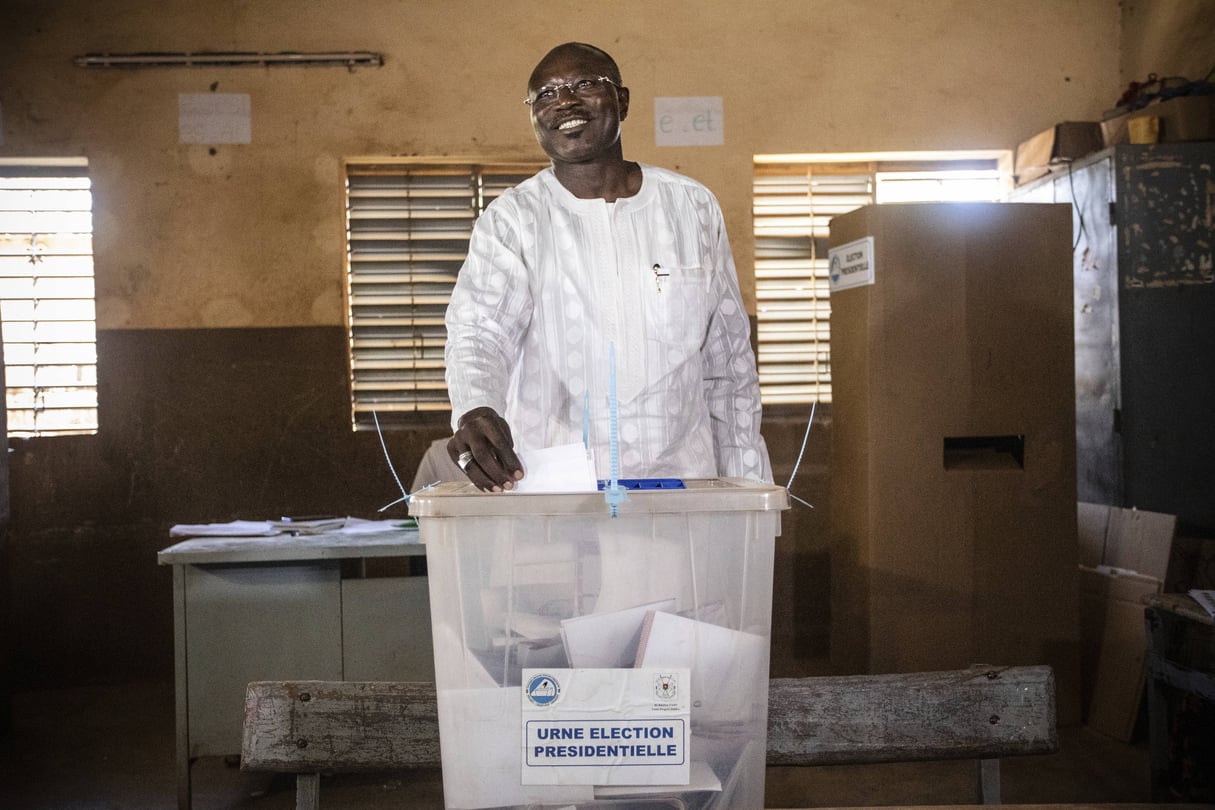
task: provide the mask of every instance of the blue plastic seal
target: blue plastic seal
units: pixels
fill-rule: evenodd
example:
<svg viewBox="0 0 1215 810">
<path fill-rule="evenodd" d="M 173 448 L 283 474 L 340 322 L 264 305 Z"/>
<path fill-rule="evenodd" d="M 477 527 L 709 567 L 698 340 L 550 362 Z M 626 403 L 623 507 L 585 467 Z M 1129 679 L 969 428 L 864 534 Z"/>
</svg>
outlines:
<svg viewBox="0 0 1215 810">
<path fill-rule="evenodd" d="M 627 490 L 673 490 L 686 488 L 682 479 L 676 478 L 637 478 L 633 479 L 618 479 L 617 484 Z M 598 489 L 603 492 L 608 482 L 604 480 L 598 480 Z"/>
</svg>

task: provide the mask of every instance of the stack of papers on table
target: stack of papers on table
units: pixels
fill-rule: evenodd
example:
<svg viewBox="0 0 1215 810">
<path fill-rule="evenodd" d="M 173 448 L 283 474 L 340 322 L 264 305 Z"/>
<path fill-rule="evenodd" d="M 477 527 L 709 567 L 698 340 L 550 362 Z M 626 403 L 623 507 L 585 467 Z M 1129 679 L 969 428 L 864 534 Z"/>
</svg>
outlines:
<svg viewBox="0 0 1215 810">
<path fill-rule="evenodd" d="M 1215 618 L 1215 590 L 1190 589 L 1187 594 L 1192 598 L 1213 618 Z"/>
<path fill-rule="evenodd" d="M 225 523 L 197 524 L 184 524 L 174 525 L 170 530 L 170 537 L 241 537 L 272 536 L 284 533 L 270 521 L 254 521 L 238 520 Z"/>
<path fill-rule="evenodd" d="M 287 519 L 255 521 L 249 520 L 238 520 L 227 522 L 199 524 L 180 524 L 171 526 L 170 537 L 266 537 L 282 535 L 295 536 L 326 534 L 358 534 L 410 530 L 417 531 L 417 521 L 411 518 L 384 520 L 367 520 L 351 517 L 328 517 L 302 520 Z"/>
</svg>

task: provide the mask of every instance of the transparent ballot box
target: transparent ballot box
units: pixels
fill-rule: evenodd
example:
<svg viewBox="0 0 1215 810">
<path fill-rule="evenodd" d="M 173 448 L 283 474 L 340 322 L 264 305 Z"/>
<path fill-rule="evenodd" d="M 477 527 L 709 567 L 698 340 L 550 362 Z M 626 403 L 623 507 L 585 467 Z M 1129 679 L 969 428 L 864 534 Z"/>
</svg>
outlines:
<svg viewBox="0 0 1215 810">
<path fill-rule="evenodd" d="M 482 493 L 469 484 L 445 484 L 414 494 L 411 503 L 427 553 L 445 802 L 448 808 L 730 808 L 763 806 L 774 544 L 788 497 L 783 487 L 735 479 L 682 481 L 682 488 L 631 489 L 613 518 L 602 492 L 548 494 Z"/>
</svg>

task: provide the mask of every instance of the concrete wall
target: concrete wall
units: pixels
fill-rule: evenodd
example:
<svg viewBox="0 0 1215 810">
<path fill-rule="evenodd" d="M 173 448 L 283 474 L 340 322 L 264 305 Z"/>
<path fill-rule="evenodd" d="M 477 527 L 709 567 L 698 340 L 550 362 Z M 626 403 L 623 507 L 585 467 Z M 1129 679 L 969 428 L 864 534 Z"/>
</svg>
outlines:
<svg viewBox="0 0 1215 810">
<path fill-rule="evenodd" d="M 328 325 L 342 324 L 340 159 L 348 155 L 540 156 L 521 100 L 530 69 L 550 46 L 571 39 L 589 40 L 613 52 L 633 93 L 633 114 L 626 125 L 626 150 L 632 157 L 686 171 L 714 188 L 724 204 L 743 274 L 749 276 L 751 159 L 754 153 L 891 149 L 1007 148 L 1058 120 L 1095 118 L 1119 89 L 1117 0 L 1015 0 L 993 3 L 952 0 L 829 2 L 823 0 L 561 3 L 522 0 L 434 2 L 299 0 L 108 0 L 12 0 L 0 33 L 0 88 L 6 155 L 85 154 L 95 183 L 98 316 L 100 329 Z M 72 57 L 94 52 L 343 50 L 381 51 L 386 64 L 380 69 L 301 68 L 81 69 Z M 212 147 L 178 143 L 177 94 L 214 92 L 251 95 L 254 141 L 249 145 Z M 725 146 L 663 149 L 654 145 L 653 99 L 657 96 L 723 96 Z"/>
<path fill-rule="evenodd" d="M 1124 85 L 1134 81 L 1144 82 L 1153 73 L 1160 77 L 1183 77 L 1192 81 L 1200 80 L 1215 72 L 1215 6 L 1208 0 L 1123 0 L 1121 16 L 1121 78 Z"/>
<path fill-rule="evenodd" d="M 521 99 L 529 69 L 550 46 L 573 38 L 598 43 L 616 56 L 634 96 L 624 140 L 630 157 L 685 171 L 714 187 L 726 212 L 746 295 L 752 299 L 751 174 L 754 153 L 1011 147 L 1060 119 L 1098 119 L 1175 23 L 1135 40 L 1136 62 L 1128 66 L 1119 51 L 1123 25 L 1168 10 L 1196 14 L 1202 1 L 1118 4 L 1117 0 L 855 0 L 540 2 L 533 0 L 455 0 L 451 2 L 232 0 L 9 0 L 0 14 L 0 156 L 86 155 L 94 183 L 102 429 L 92 438 L 11 441 L 12 523 L 7 571 L 12 595 L 11 673 L 17 686 L 168 676 L 171 668 L 170 574 L 154 564 L 171 524 L 329 510 L 367 516 L 396 496 L 374 437 L 348 430 L 343 303 L 341 159 L 365 154 L 539 159 Z M 826 598 L 819 587 L 827 522 L 829 409 L 822 415 L 794 491 L 821 508 L 790 512 L 779 548 L 774 674 L 798 674 L 822 659 Z M 132 70 L 78 68 L 72 58 L 95 52 L 340 50 L 375 50 L 386 57 L 382 68 L 219 68 Z M 254 137 L 249 145 L 182 145 L 178 137 L 178 93 L 249 93 Z M 654 145 L 655 96 L 722 96 L 725 145 L 681 149 Z M 805 413 L 772 411 L 764 419 L 778 481 L 785 482 L 801 441 Z M 446 432 L 442 420 L 423 420 L 390 438 L 397 466 L 410 471 L 430 439 Z"/>
</svg>

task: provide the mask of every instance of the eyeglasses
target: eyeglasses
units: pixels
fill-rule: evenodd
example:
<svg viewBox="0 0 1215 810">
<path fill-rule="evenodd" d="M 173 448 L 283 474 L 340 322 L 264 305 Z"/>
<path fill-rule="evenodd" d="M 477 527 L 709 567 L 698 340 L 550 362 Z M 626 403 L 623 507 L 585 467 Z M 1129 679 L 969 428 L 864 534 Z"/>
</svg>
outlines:
<svg viewBox="0 0 1215 810">
<path fill-rule="evenodd" d="M 534 95 L 524 99 L 524 103 L 533 107 L 548 105 L 558 100 L 561 89 L 566 88 L 576 97 L 585 99 L 595 97 L 602 93 L 608 84 L 620 88 L 620 84 L 605 75 L 596 77 L 584 77 L 561 83 L 540 88 Z"/>
</svg>

